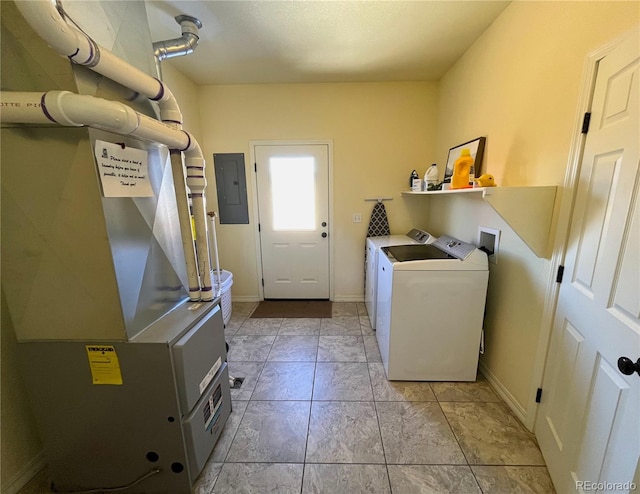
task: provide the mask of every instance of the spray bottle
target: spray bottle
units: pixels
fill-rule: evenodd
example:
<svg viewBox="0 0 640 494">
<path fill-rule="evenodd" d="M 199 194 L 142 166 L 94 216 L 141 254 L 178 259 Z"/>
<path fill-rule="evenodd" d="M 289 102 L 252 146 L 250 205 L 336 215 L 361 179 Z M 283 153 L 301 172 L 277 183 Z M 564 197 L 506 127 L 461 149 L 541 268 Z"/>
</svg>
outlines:
<svg viewBox="0 0 640 494">
<path fill-rule="evenodd" d="M 411 191 L 417 192 L 421 191 L 421 181 L 419 176 L 416 170 L 414 169 L 411 174 L 410 179 L 410 187 Z"/>
</svg>

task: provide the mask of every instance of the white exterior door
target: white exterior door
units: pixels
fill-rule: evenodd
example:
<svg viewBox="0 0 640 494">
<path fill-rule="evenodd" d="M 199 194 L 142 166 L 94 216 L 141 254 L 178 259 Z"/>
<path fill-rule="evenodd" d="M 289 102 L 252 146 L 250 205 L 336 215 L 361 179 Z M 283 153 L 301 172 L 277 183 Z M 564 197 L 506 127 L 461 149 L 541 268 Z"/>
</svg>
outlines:
<svg viewBox="0 0 640 494">
<path fill-rule="evenodd" d="M 639 40 L 637 35 L 616 47 L 599 62 L 592 103 L 590 128 L 585 141 L 566 253 L 564 278 L 561 284 L 543 386 L 541 406 L 536 423 L 536 433 L 557 492 L 630 492 L 640 487 L 632 485 L 640 454 L 640 374 L 625 375 L 619 368 L 618 359 L 626 356 L 634 362 L 640 357 L 640 131 Z"/>
<path fill-rule="evenodd" d="M 259 215 L 259 227 L 264 295 L 264 299 L 329 299 L 329 144 L 313 144 L 309 145 L 254 145 Z"/>
</svg>

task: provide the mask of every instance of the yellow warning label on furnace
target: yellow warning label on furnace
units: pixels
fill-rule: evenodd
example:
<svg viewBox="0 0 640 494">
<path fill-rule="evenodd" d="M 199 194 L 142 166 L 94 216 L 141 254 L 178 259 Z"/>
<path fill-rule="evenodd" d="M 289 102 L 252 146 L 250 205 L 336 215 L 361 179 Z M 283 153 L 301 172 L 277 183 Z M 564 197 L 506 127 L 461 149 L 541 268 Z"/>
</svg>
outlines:
<svg viewBox="0 0 640 494">
<path fill-rule="evenodd" d="M 87 345 L 86 348 L 88 356 L 89 364 L 91 371 L 93 384 L 100 385 L 123 385 L 121 372 L 117 355 L 114 346 L 91 345 Z"/>
</svg>

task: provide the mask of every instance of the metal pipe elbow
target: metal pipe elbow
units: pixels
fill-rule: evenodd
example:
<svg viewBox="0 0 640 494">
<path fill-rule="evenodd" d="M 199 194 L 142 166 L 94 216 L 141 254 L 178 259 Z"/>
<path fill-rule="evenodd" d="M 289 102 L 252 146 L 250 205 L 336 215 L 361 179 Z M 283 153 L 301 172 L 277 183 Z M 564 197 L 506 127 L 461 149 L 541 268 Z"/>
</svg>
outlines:
<svg viewBox="0 0 640 494">
<path fill-rule="evenodd" d="M 185 15 L 180 15 L 174 18 L 180 24 L 182 31 L 182 37 L 173 39 L 155 42 L 153 43 L 154 55 L 156 59 L 160 61 L 171 58 L 188 55 L 194 52 L 199 42 L 199 37 L 198 33 L 200 28 L 202 28 L 202 24 L 197 18 Z"/>
</svg>

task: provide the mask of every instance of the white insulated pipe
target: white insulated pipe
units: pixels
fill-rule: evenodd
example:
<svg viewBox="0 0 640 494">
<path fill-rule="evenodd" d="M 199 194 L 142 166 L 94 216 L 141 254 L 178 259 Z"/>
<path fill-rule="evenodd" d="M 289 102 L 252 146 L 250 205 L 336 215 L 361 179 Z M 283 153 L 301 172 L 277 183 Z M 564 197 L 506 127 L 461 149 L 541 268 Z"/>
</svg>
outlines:
<svg viewBox="0 0 640 494">
<path fill-rule="evenodd" d="M 47 124 L 55 123 L 65 126 L 89 126 L 105 130 L 116 131 L 122 134 L 131 134 L 140 126 L 139 115 L 132 109 L 126 105 L 90 96 L 77 95 L 68 91 L 30 92 L 18 92 L 2 91 L 0 95 L 1 116 L 2 122 Z M 189 142 L 183 137 L 184 145 Z M 153 135 L 158 132 L 154 128 Z M 169 126 L 159 123 L 167 128 Z"/>
<path fill-rule="evenodd" d="M 197 266 L 193 237 L 191 229 L 191 224 L 189 221 L 189 229 L 180 227 L 181 239 L 187 264 L 189 288 L 188 286 L 190 300 L 195 301 L 199 301 L 201 294 L 201 290 Z M 183 157 L 182 152 L 171 150 L 170 156 L 174 185 L 176 196 L 180 198 L 177 202 L 178 214 L 178 218 L 190 218 L 188 197 L 183 170 Z"/>
<path fill-rule="evenodd" d="M 204 193 L 206 187 L 205 168 L 205 162 L 201 151 L 197 142 L 193 142 L 199 152 L 189 154 L 185 153 L 185 164 L 187 172 L 186 182 L 191 192 L 192 203 L 196 234 L 197 258 L 201 284 L 201 296 L 203 300 L 209 301 L 214 299 L 211 278 L 210 251 L 208 241 L 206 218 L 206 200 Z"/>
<path fill-rule="evenodd" d="M 97 44 L 89 37 L 74 26 L 67 23 L 56 8 L 55 0 L 21 0 L 15 2 L 18 9 L 28 23 L 47 43 L 54 50 L 74 63 L 85 66 L 102 75 L 109 78 L 149 99 L 158 102 L 162 121 L 182 124 L 182 115 L 176 100 L 172 93 L 166 85 L 125 61 L 119 58 L 105 48 Z"/>
<path fill-rule="evenodd" d="M 210 248 L 213 247 L 215 258 L 215 262 L 217 277 L 216 288 L 216 296 L 221 296 L 222 292 L 222 271 L 220 265 L 218 253 L 217 239 L 216 232 L 216 212 L 208 212 L 209 219 L 211 226 L 209 230 L 211 243 Z"/>
<path fill-rule="evenodd" d="M 205 176 L 205 159 L 199 144 L 192 135 L 187 133 L 190 139 L 188 146 L 183 150 L 187 174 L 186 183 L 191 192 L 193 212 L 196 232 L 196 242 L 198 266 L 200 278 L 200 293 L 202 301 L 212 301 L 214 298 L 211 279 L 211 267 L 209 259 L 209 249 L 206 218 L 206 208 L 205 191 L 207 183 Z"/>
<path fill-rule="evenodd" d="M 173 156 L 177 154 L 180 168 L 182 167 L 182 151 L 189 161 L 204 162 L 201 149 L 191 134 L 158 121 L 139 113 L 122 103 L 110 101 L 87 95 L 79 95 L 66 91 L 50 91 L 45 93 L 27 92 L 12 92 L 2 91 L 0 95 L 0 121 L 8 123 L 18 123 L 37 124 L 56 123 L 60 125 L 77 127 L 86 126 L 124 135 L 130 135 L 141 139 L 166 145 L 170 148 L 173 170 Z M 190 226 L 190 221 L 186 236 L 182 235 L 189 287 L 189 296 L 192 301 L 205 300 L 212 300 L 210 275 L 202 278 L 205 285 L 210 289 L 201 293 Z M 178 209 L 183 201 L 188 211 L 184 178 L 181 172 L 178 178 L 174 177 L 174 187 L 179 190 L 181 182 L 185 200 L 178 202 Z M 207 244 L 197 246 L 199 250 L 206 248 Z"/>
<path fill-rule="evenodd" d="M 44 93 L 38 92 L 20 92 L 4 91 L 0 93 L 1 122 L 26 123 L 56 123 L 63 126 L 87 126 L 126 135 L 131 135 L 145 140 L 159 143 L 186 153 L 197 154 L 201 152 L 192 135 L 185 131 L 178 129 L 137 112 L 125 104 L 87 95 L 80 95 L 66 91 L 53 90 Z"/>
<path fill-rule="evenodd" d="M 158 103 L 162 121 L 178 130 L 182 129 L 182 114 L 174 96 L 166 85 L 114 55 L 108 50 L 100 46 L 74 26 L 67 23 L 58 11 L 54 0 L 18 0 L 15 5 L 29 24 L 54 50 L 74 63 L 82 65 Z M 190 134 L 184 133 L 190 138 L 186 148 L 168 145 L 173 149 L 184 151 L 187 170 L 192 169 L 191 178 L 187 177 L 187 183 L 194 197 L 193 206 L 196 229 L 201 235 L 195 234 L 199 260 L 204 260 L 201 265 L 195 267 L 195 256 L 188 254 L 194 249 L 186 247 L 187 231 L 191 239 L 191 227 L 186 190 L 182 193 L 181 183 L 184 183 L 184 170 L 172 158 L 172 170 L 176 187 L 176 195 L 182 240 L 185 247 L 185 259 L 188 274 L 199 270 L 200 278 L 195 284 L 189 279 L 190 300 L 196 300 L 195 287 L 203 286 L 201 294 L 202 300 L 213 300 L 211 281 L 207 232 L 204 192 L 206 185 L 204 174 L 205 161 L 197 141 Z M 138 120 L 149 120 L 144 130 L 150 133 L 153 126 L 152 122 L 158 122 L 138 113 Z M 156 127 L 157 136 L 165 138 L 164 129 Z M 167 144 L 162 140 L 140 137 L 146 139 Z"/>
</svg>

